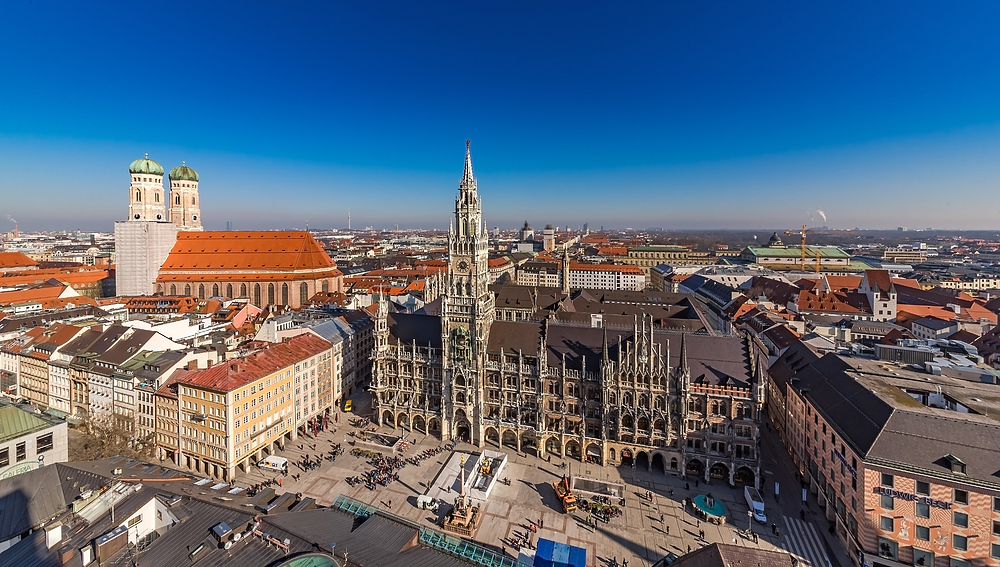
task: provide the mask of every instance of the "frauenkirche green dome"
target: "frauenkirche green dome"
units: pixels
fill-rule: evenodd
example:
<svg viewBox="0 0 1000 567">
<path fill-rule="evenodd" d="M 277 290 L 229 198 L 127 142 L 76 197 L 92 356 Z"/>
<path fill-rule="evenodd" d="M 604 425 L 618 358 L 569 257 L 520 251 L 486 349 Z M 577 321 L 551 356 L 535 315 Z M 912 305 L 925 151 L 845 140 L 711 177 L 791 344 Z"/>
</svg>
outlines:
<svg viewBox="0 0 1000 567">
<path fill-rule="evenodd" d="M 164 172 L 163 167 L 156 161 L 148 158 L 148 154 L 143 158 L 137 159 L 130 164 L 129 169 L 130 173 L 137 174 L 149 174 L 162 176 Z"/>
<path fill-rule="evenodd" d="M 169 172 L 169 179 L 173 181 L 191 181 L 198 182 L 199 178 L 198 173 L 192 168 L 186 166 L 186 162 L 182 162 L 182 165 L 174 168 Z"/>
</svg>

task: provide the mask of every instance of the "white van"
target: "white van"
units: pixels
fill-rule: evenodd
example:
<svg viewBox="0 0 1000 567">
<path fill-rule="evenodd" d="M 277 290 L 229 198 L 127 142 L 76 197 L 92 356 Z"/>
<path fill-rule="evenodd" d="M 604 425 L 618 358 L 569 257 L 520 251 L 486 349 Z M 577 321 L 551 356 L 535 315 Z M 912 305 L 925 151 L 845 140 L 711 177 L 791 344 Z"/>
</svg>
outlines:
<svg viewBox="0 0 1000 567">
<path fill-rule="evenodd" d="M 744 491 L 746 501 L 752 513 L 755 520 L 763 524 L 767 524 L 767 518 L 764 509 L 764 503 L 762 498 L 757 489 L 750 486 L 746 486 Z"/>
<path fill-rule="evenodd" d="M 286 458 L 271 455 L 257 464 L 259 468 L 278 472 L 287 473 L 288 469 L 288 462 Z"/>
</svg>

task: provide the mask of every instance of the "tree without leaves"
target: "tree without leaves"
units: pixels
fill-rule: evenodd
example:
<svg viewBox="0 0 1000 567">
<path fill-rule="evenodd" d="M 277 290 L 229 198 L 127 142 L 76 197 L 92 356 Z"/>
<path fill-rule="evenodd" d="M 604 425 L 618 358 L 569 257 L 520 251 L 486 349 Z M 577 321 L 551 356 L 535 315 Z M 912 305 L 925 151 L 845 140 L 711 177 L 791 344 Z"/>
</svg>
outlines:
<svg viewBox="0 0 1000 567">
<path fill-rule="evenodd" d="M 131 421 L 111 416 L 99 416 L 88 418 L 82 425 L 75 427 L 75 438 L 70 445 L 70 461 L 102 460 L 116 456 L 123 456 L 136 459 L 150 459 L 153 455 L 154 443 L 153 434 L 148 434 L 140 437 Z"/>
</svg>

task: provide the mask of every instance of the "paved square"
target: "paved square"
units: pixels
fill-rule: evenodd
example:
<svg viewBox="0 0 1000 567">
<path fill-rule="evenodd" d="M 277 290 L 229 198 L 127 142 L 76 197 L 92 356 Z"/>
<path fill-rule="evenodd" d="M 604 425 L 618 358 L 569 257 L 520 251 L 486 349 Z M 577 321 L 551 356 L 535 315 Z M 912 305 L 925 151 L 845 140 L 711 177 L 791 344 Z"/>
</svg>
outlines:
<svg viewBox="0 0 1000 567">
<path fill-rule="evenodd" d="M 607 467 L 559 459 L 547 460 L 516 453 L 513 449 L 489 447 L 507 453 L 508 464 L 500 476 L 510 478 L 510 486 L 498 482 L 483 509 L 483 520 L 474 541 L 516 555 L 509 542 L 525 535 L 532 522 L 543 525 L 533 540 L 542 537 L 587 549 L 589 565 L 605 567 L 626 557 L 631 565 L 648 565 L 671 551 L 680 555 L 707 543 L 724 542 L 773 550 L 779 542 L 769 528 L 755 523 L 758 543 L 736 531 L 746 529 L 749 518 L 741 489 L 733 489 L 723 484 L 697 484 L 669 475 L 637 469 Z M 341 493 L 372 504 L 402 517 L 430 526 L 437 525 L 444 510 L 435 513 L 417 508 L 416 497 L 426 493 L 453 503 L 458 485 L 458 463 L 445 451 L 399 470 L 399 481 L 370 490 L 363 485 L 350 486 L 344 479 L 367 472 L 370 468 L 365 459 L 350 454 L 351 426 L 340 423 L 335 430 L 321 432 L 317 438 L 303 438 L 286 444 L 285 450 L 278 453 L 291 461 L 289 473 L 278 492 L 299 492 L 327 506 Z M 567 473 L 627 485 L 623 516 L 591 526 L 587 512 L 579 510 L 566 514 L 550 485 Z M 709 491 L 728 508 L 730 524 L 718 525 L 698 521 L 691 511 L 683 509 L 683 498 Z M 313 459 L 327 454 L 338 441 L 346 451 L 334 462 L 324 461 L 320 468 L 305 472 L 298 466 L 304 456 Z M 407 457 L 444 445 L 434 437 L 418 435 L 407 437 L 412 443 L 402 456 Z M 277 476 L 273 473 L 256 470 L 237 480 L 242 486 Z M 454 450 L 479 455 L 480 449 L 461 443 Z M 652 502 L 645 498 L 646 490 L 654 492 Z M 474 467 L 475 458 L 469 458 L 465 466 Z"/>
</svg>

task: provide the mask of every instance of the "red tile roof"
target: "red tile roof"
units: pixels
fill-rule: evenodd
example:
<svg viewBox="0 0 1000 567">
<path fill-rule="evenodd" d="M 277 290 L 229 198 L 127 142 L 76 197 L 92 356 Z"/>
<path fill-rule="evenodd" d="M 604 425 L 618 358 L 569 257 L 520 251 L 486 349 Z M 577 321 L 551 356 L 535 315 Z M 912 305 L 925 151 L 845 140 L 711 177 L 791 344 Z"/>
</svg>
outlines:
<svg viewBox="0 0 1000 567">
<path fill-rule="evenodd" d="M 282 342 L 271 344 L 262 350 L 241 358 L 230 360 L 202 370 L 178 370 L 175 374 L 178 383 L 220 392 L 228 392 L 244 386 L 333 347 L 328 341 L 309 333 L 293 337 Z"/>
<path fill-rule="evenodd" d="M 341 274 L 336 265 L 314 238 L 307 231 L 206 231 L 202 232 L 180 232 L 172 250 L 161 268 L 157 282 L 172 281 L 195 281 L 199 278 L 209 281 L 216 281 L 233 279 L 242 281 L 286 279 L 297 279 L 306 273 L 311 277 L 333 277 Z"/>
<path fill-rule="evenodd" d="M 25 268 L 34 267 L 39 264 L 21 252 L 0 252 L 0 271 L 16 268 Z"/>
</svg>

